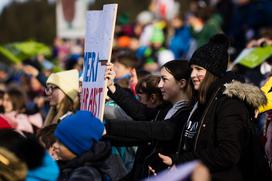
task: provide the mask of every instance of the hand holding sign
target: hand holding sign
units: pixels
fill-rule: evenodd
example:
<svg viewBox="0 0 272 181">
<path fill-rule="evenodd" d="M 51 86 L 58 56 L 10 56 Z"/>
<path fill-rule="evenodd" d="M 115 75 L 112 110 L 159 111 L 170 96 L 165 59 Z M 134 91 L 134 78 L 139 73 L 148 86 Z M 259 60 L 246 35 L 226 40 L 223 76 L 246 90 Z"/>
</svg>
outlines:
<svg viewBox="0 0 272 181">
<path fill-rule="evenodd" d="M 268 58 L 272 55 L 272 46 L 265 46 L 263 47 L 258 47 L 248 48 L 244 49 L 236 59 L 233 64 L 240 64 L 246 67 L 250 68 L 254 68 L 258 66 L 262 63 Z"/>
<path fill-rule="evenodd" d="M 271 46 L 272 44 L 272 40 L 267 38 L 262 38 L 255 40 L 251 40 L 247 45 L 246 47 L 249 48 L 258 47 L 266 45 L 267 46 Z"/>
<path fill-rule="evenodd" d="M 114 93 L 116 89 L 114 84 L 114 80 L 116 76 L 116 74 L 113 70 L 113 64 L 111 63 L 107 63 L 106 66 L 105 79 L 107 79 L 107 86 L 109 90 L 113 93 Z"/>
</svg>

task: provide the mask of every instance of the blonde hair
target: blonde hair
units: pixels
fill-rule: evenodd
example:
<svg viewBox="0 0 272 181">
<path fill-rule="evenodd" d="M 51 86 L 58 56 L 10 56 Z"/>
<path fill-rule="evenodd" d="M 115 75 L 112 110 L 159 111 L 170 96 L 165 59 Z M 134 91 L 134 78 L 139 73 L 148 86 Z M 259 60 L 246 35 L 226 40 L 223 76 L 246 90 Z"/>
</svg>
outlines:
<svg viewBox="0 0 272 181">
<path fill-rule="evenodd" d="M 74 100 L 74 103 L 66 94 L 65 96 L 61 102 L 56 106 L 51 106 L 45 120 L 44 127 L 49 125 L 58 123 L 60 118 L 69 111 L 74 112 L 78 109 L 79 105 L 79 99 Z"/>
<path fill-rule="evenodd" d="M 25 163 L 20 160 L 11 152 L 4 148 L 0 147 L 0 180 L 11 181 L 15 181 L 25 180 L 27 173 L 27 167 Z"/>
</svg>

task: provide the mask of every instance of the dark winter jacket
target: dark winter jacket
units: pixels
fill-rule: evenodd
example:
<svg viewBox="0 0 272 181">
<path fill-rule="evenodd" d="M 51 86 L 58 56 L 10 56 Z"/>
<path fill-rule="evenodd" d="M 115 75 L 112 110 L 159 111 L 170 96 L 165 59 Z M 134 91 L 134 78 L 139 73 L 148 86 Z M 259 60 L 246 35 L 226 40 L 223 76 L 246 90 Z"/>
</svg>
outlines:
<svg viewBox="0 0 272 181">
<path fill-rule="evenodd" d="M 60 164 L 61 172 L 60 180 L 67 181 L 90 181 L 90 180 L 94 181 L 98 181 L 107 180 L 114 181 L 118 180 L 123 177 L 126 173 L 125 172 L 125 168 L 122 167 L 121 162 L 118 157 L 113 156 L 111 153 L 111 145 L 107 142 L 102 141 L 95 143 L 90 151 L 86 153 L 67 162 Z"/>
<path fill-rule="evenodd" d="M 108 122 L 106 126 L 107 130 L 107 134 L 111 136 L 108 137 L 115 140 L 119 139 L 119 140 L 131 138 L 138 140 L 140 144 L 135 159 L 134 165 L 132 171 L 122 180 L 138 180 L 144 178 L 148 176 L 148 165 L 152 166 L 157 172 L 166 168 L 166 165 L 162 163 L 158 156 L 158 153 L 168 154 L 172 154 L 176 151 L 180 135 L 180 131 L 182 130 L 183 126 L 186 121 L 188 116 L 191 109 L 191 104 L 187 104 L 182 107 L 169 119 L 163 120 L 169 109 L 170 108 L 163 109 L 159 111 L 156 117 L 153 121 L 119 121 L 114 120 Z"/>
<path fill-rule="evenodd" d="M 210 95 L 204 106 L 205 107 L 202 116 L 198 117 L 198 130 L 194 139 L 193 150 L 185 153 L 182 150 L 183 140 L 179 141 L 182 143 L 179 147 L 179 154 L 172 157 L 174 163 L 177 164 L 198 159 L 202 161 L 209 169 L 212 174 L 212 180 L 254 180 L 257 179 L 251 176 L 255 173 L 253 168 L 257 166 L 253 161 L 255 154 L 261 158 L 265 156 L 260 153 L 256 153 L 250 151 L 256 147 L 256 144 L 252 143 L 254 132 L 254 127 L 251 119 L 254 117 L 254 109 L 266 103 L 266 99 L 262 91 L 258 88 L 254 86 L 236 81 L 229 82 L 231 79 L 227 76 L 226 79 L 220 79 L 213 83 L 208 91 L 208 95 Z M 265 176 L 259 175 L 257 177 L 260 181 Z M 184 139 L 184 133 L 182 139 Z"/>
</svg>

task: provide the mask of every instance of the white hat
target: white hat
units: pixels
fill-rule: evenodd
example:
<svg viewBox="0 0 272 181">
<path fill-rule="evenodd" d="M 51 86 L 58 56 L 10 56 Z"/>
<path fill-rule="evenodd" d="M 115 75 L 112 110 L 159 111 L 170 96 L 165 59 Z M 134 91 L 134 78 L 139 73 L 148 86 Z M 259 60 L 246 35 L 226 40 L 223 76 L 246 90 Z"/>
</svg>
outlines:
<svg viewBox="0 0 272 181">
<path fill-rule="evenodd" d="M 76 100 L 77 95 L 78 97 L 79 87 L 79 75 L 78 71 L 74 69 L 75 70 L 61 71 L 63 72 L 54 73 L 50 74 L 50 75 L 47 80 L 46 84 L 51 84 L 55 85 L 65 93 L 72 101 Z"/>
<path fill-rule="evenodd" d="M 158 56 L 158 62 L 160 66 L 164 65 L 166 63 L 175 59 L 175 57 L 172 51 L 170 50 L 164 49 L 166 50 L 163 50 L 159 51 Z"/>
<path fill-rule="evenodd" d="M 145 25 L 151 23 L 152 23 L 152 22 L 154 19 L 154 15 L 149 11 L 143 11 L 139 13 L 137 17 L 137 22 L 143 25 Z"/>
</svg>

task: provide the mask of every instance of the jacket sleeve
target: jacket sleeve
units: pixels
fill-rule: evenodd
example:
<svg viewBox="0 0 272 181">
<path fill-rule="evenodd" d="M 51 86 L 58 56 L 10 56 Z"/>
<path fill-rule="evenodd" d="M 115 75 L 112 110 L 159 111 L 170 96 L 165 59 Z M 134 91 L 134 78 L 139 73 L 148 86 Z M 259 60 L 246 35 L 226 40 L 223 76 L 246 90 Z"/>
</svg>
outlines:
<svg viewBox="0 0 272 181">
<path fill-rule="evenodd" d="M 219 106 L 215 114 L 215 131 L 214 140 L 211 139 L 212 143 L 203 143 L 209 145 L 205 147 L 207 148 L 199 149 L 195 152 L 191 152 L 182 154 L 177 158 L 172 157 L 174 163 L 181 163 L 189 161 L 198 159 L 202 161 L 212 172 L 215 171 L 230 168 L 234 165 L 237 164 L 241 156 L 242 147 L 243 141 L 245 142 L 244 138 L 246 130 L 245 126 L 248 116 L 248 112 L 244 104 L 238 100 L 233 99 L 229 99 L 221 103 L 221 106 Z M 207 127 L 209 123 L 208 121 L 206 127 Z M 203 125 L 201 125 L 203 130 Z"/>
<path fill-rule="evenodd" d="M 143 104 L 139 102 L 136 98 L 131 95 L 125 90 L 119 86 L 117 84 L 116 86 L 116 91 L 113 93 L 110 92 L 112 91 L 108 91 L 108 96 L 111 98 L 134 120 L 150 120 L 155 117 L 156 113 L 157 113 L 157 109 L 153 108 L 149 108 L 147 107 Z"/>
<path fill-rule="evenodd" d="M 167 121 L 152 122 L 140 121 L 119 121 L 111 120 L 106 123 L 107 134 L 111 136 L 118 136 L 130 138 L 138 139 L 141 141 L 150 141 L 155 139 L 156 140 L 164 141 L 171 140 L 173 137 L 175 133 L 177 125 L 172 121 L 167 120 Z"/>
<path fill-rule="evenodd" d="M 106 120 L 112 120 L 116 119 L 115 120 L 119 119 L 128 120 L 132 120 L 132 118 L 128 116 L 122 108 L 117 105 L 105 105 L 104 118 Z"/>
<path fill-rule="evenodd" d="M 133 146 L 139 146 L 146 143 L 147 142 L 144 142 L 138 139 L 132 138 L 123 137 L 119 136 L 111 136 L 107 135 L 103 137 L 107 140 L 110 140 L 111 145 L 114 146 L 119 146 L 117 147 L 124 146 L 128 146 L 126 147 Z"/>
</svg>

